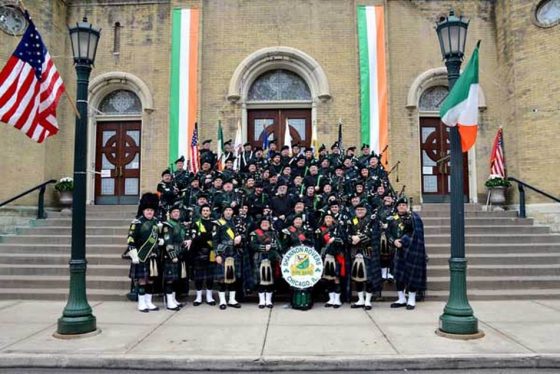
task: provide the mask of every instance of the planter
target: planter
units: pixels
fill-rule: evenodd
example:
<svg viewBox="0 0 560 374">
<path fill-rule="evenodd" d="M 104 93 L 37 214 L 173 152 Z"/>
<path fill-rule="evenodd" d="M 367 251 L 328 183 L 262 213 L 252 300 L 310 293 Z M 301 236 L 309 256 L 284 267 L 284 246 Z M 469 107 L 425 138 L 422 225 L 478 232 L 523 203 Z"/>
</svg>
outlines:
<svg viewBox="0 0 560 374">
<path fill-rule="evenodd" d="M 61 212 L 66 215 L 70 215 L 71 213 L 71 208 L 73 200 L 73 192 L 71 191 L 58 191 L 59 197 L 59 201 L 62 206 L 62 208 Z"/>
<path fill-rule="evenodd" d="M 499 186 L 495 187 L 489 188 L 490 196 L 490 200 L 489 198 L 490 203 L 494 206 L 494 210 L 504 210 L 504 206 L 506 202 L 506 198 L 505 193 L 507 189 L 507 187 L 503 186 Z"/>
</svg>

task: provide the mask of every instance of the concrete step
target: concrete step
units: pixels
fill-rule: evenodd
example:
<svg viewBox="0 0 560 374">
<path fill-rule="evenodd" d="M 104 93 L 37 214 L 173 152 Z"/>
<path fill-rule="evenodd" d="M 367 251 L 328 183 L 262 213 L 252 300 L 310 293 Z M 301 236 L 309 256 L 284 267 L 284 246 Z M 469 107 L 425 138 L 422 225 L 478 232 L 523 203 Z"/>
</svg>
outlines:
<svg viewBox="0 0 560 374">
<path fill-rule="evenodd" d="M 493 290 L 500 289 L 529 289 L 533 288 L 540 289 L 544 288 L 553 289 L 560 288 L 560 276 L 469 276 L 467 279 L 467 287 L 470 289 L 489 289 Z M 443 277 L 432 277 L 428 278 L 428 289 L 433 290 L 449 290 L 449 277 L 445 276 Z"/>
<path fill-rule="evenodd" d="M 465 217 L 468 218 L 489 217 L 490 218 L 514 218 L 518 217 L 517 211 L 499 211 L 495 212 L 475 211 L 465 211 Z M 448 217 L 450 217 L 450 211 L 449 209 L 445 211 L 421 211 L 417 213 L 423 218 Z"/>
<path fill-rule="evenodd" d="M 492 251 L 477 253 L 473 253 L 467 252 L 468 266 L 475 265 L 532 265 L 555 264 L 560 264 L 560 255 L 557 253 L 543 252 L 539 248 L 535 248 L 534 251 L 528 251 L 516 253 L 496 253 Z M 449 261 L 450 253 L 449 251 L 445 253 L 428 253 L 429 258 L 428 267 L 435 266 L 448 265 Z M 528 249 L 533 250 L 533 248 Z"/>
<path fill-rule="evenodd" d="M 498 217 L 481 217 L 471 218 L 467 217 L 465 220 L 465 226 L 488 226 L 531 225 L 535 222 L 530 218 Z M 441 226 L 450 227 L 450 217 L 428 217 L 422 218 L 425 226 Z"/>
<path fill-rule="evenodd" d="M 37 264 L 0 264 L 0 275 L 21 275 L 38 277 L 45 276 L 69 276 L 69 265 Z M 87 276 L 104 276 L 117 277 L 125 275 L 128 275 L 129 266 L 125 265 L 124 262 L 120 265 L 94 265 L 90 264 L 87 268 Z"/>
<path fill-rule="evenodd" d="M 504 235 L 496 233 L 497 234 L 465 234 L 465 244 L 508 244 L 525 243 L 528 245 L 539 243 L 560 243 L 560 234 L 506 234 Z M 443 234 L 439 235 L 425 235 L 425 241 L 428 245 L 450 243 L 450 235 Z"/>
<path fill-rule="evenodd" d="M 11 243 L 22 244 L 71 244 L 71 235 L 6 235 L 1 237 L 0 238 L 0 243 L 11 244 Z M 126 245 L 126 236 L 118 235 L 111 236 L 109 235 L 86 235 L 86 243 L 99 245 L 106 244 L 119 244 Z"/>
<path fill-rule="evenodd" d="M 548 299 L 560 299 L 560 289 L 556 288 L 528 289 L 517 289 L 505 288 L 503 289 L 490 290 L 470 289 L 467 290 L 467 295 L 470 300 L 517 300 Z M 443 301 L 448 300 L 449 290 L 428 290 L 426 293 L 426 300 Z"/>
<path fill-rule="evenodd" d="M 0 288 L 0 300 L 68 300 L 68 288 Z M 87 295 L 88 301 L 125 301 L 128 290 L 98 289 L 87 288 Z"/>
<path fill-rule="evenodd" d="M 128 218 L 86 218 L 86 227 L 105 227 L 110 226 L 112 227 L 129 226 L 134 217 Z M 44 227 L 51 226 L 56 226 L 71 227 L 71 218 L 52 218 L 50 219 L 40 220 L 36 220 L 32 222 L 32 226 L 40 226 Z"/>
<path fill-rule="evenodd" d="M 547 226 L 521 225 L 504 225 L 498 226 L 476 225 L 465 226 L 465 232 L 467 235 L 472 234 L 478 235 L 485 234 L 546 234 L 550 233 L 550 228 Z M 450 234 L 450 226 L 424 226 L 425 235 L 433 235 Z"/>
<path fill-rule="evenodd" d="M 546 264 L 528 265 L 530 264 L 515 265 L 509 264 L 511 265 L 469 265 L 467 268 L 468 277 L 475 276 L 560 276 L 560 264 Z M 429 265 L 428 267 L 428 278 L 437 277 L 449 276 L 449 265 Z"/>
<path fill-rule="evenodd" d="M 69 286 L 69 276 L 42 276 L 30 277 L 26 275 L 0 275 L 0 289 L 5 288 L 64 288 Z M 125 291 L 129 289 L 130 285 L 130 280 L 126 274 L 122 276 L 92 276 L 88 275 L 86 278 L 86 284 L 88 289 L 109 289 Z"/>
<path fill-rule="evenodd" d="M 61 226 L 40 226 L 38 227 L 17 227 L 15 232 L 19 235 L 71 235 L 71 227 Z M 127 236 L 129 228 L 128 224 L 127 226 L 109 227 L 111 226 L 99 227 L 86 227 L 86 235 L 107 235 L 111 236 L 118 235 L 125 237 Z"/>
<path fill-rule="evenodd" d="M 133 204 L 130 204 L 126 205 L 87 205 L 86 208 L 87 212 L 104 211 L 132 211 L 136 212 L 137 208 L 137 205 Z"/>
<path fill-rule="evenodd" d="M 506 244 L 498 243 L 491 244 L 485 243 L 478 243 L 474 244 L 466 243 L 465 250 L 467 257 L 472 254 L 487 253 L 492 253 L 504 255 L 507 254 L 539 252 L 557 254 L 555 255 L 560 255 L 560 243 L 504 243 Z M 450 243 L 440 243 L 438 244 L 426 244 L 426 251 L 429 257 L 433 254 L 450 254 Z"/>
<path fill-rule="evenodd" d="M 449 212 L 450 208 L 450 203 L 425 203 L 420 206 L 419 211 L 426 212 L 438 212 L 445 211 Z M 468 203 L 464 204 L 464 208 L 465 212 L 482 211 L 482 205 L 478 204 Z"/>
<path fill-rule="evenodd" d="M 31 265 L 68 265 L 70 258 L 70 252 L 61 254 L 43 253 L 39 255 L 35 253 L 6 253 L 0 252 L 0 264 L 5 265 L 18 265 L 22 264 Z M 87 253 L 88 268 L 97 265 L 123 265 L 128 267 L 130 262 L 121 258 L 120 254 L 97 254 Z"/>
<path fill-rule="evenodd" d="M 45 254 L 65 254 L 70 256 L 71 244 L 38 244 L 6 243 L 0 243 L 0 253 L 28 253 L 37 256 Z M 88 257 L 91 254 L 106 254 L 121 255 L 124 251 L 126 247 L 126 241 L 123 240 L 123 245 L 111 244 L 86 244 L 86 251 Z"/>
<path fill-rule="evenodd" d="M 137 213 L 136 209 L 133 211 L 126 210 L 122 211 L 121 210 L 109 211 L 86 211 L 86 218 L 128 218 L 133 219 Z M 48 219 L 71 218 L 71 215 L 65 214 L 61 212 L 53 212 L 48 215 Z"/>
</svg>

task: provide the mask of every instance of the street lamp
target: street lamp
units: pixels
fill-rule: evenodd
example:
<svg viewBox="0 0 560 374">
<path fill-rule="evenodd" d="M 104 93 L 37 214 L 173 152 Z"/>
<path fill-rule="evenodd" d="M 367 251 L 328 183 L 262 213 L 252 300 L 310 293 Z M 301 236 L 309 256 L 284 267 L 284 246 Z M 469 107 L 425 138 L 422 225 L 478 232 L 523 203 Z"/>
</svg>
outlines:
<svg viewBox="0 0 560 374">
<path fill-rule="evenodd" d="M 467 295 L 466 272 L 464 225 L 464 202 L 463 157 L 459 132 L 457 126 L 450 128 L 449 134 L 450 142 L 451 176 L 450 206 L 451 232 L 451 256 L 449 260 L 450 270 L 450 292 L 448 301 L 439 320 L 439 332 L 445 334 L 477 337 L 481 334 L 478 329 L 478 322 L 468 301 Z M 450 92 L 460 74 L 460 67 L 464 54 L 466 38 L 469 20 L 462 16 L 457 17 L 452 9 L 447 17 L 441 17 L 436 24 L 436 28 L 442 55 L 446 65 L 448 74 L 448 83 Z"/>
<path fill-rule="evenodd" d="M 74 184 L 72 214 L 72 229 L 71 258 L 69 264 L 70 280 L 68 301 L 61 316 L 58 320 L 57 334 L 66 336 L 90 333 L 96 330 L 96 319 L 87 300 L 85 279 L 87 263 L 85 257 L 85 227 L 86 205 L 86 176 L 88 96 L 89 77 L 94 62 L 101 29 L 95 27 L 84 17 L 83 21 L 69 28 L 70 37 L 77 76 L 77 98 L 76 102 L 79 115 L 76 119 L 74 154 Z"/>
</svg>

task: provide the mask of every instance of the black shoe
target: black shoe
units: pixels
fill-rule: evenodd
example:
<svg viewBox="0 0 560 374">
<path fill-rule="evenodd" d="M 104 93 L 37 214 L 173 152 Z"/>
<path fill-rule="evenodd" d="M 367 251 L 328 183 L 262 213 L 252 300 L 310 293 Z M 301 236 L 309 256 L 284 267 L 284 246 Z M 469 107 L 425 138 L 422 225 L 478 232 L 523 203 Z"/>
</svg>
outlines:
<svg viewBox="0 0 560 374">
<path fill-rule="evenodd" d="M 193 306 L 197 307 L 195 306 L 200 306 L 202 303 L 203 302 L 195 301 L 193 302 Z"/>
<path fill-rule="evenodd" d="M 228 303 L 227 305 L 230 307 L 238 309 L 241 308 L 241 304 L 240 303 L 232 304 Z"/>
<path fill-rule="evenodd" d="M 270 304 L 266 305 L 267 308 L 272 309 L 273 308 L 273 304 Z"/>
<path fill-rule="evenodd" d="M 333 306 L 334 309 L 337 309 L 341 307 L 341 305 L 335 304 Z"/>
<path fill-rule="evenodd" d="M 225 310 L 227 307 L 227 305 L 225 304 L 220 304 L 219 308 L 222 310 Z"/>
<path fill-rule="evenodd" d="M 258 307 L 260 309 L 264 309 L 265 307 L 265 305 L 261 304 L 259 304 Z"/>
<path fill-rule="evenodd" d="M 352 303 L 351 306 L 352 309 L 364 308 L 364 305 L 359 305 L 355 303 Z"/>
<path fill-rule="evenodd" d="M 148 310 L 151 311 L 156 311 L 160 310 L 160 308 L 156 306 L 157 307 L 150 309 L 149 307 Z"/>
<path fill-rule="evenodd" d="M 324 307 L 328 308 L 333 307 L 333 304 L 327 303 L 325 303 Z"/>
<path fill-rule="evenodd" d="M 206 302 L 206 303 L 211 306 L 215 306 L 216 304 L 216 302 L 214 301 L 207 302 L 209 301 Z"/>
<path fill-rule="evenodd" d="M 415 308 L 416 307 L 412 305 L 408 305 L 407 303 L 406 308 L 408 310 L 414 310 Z"/>
<path fill-rule="evenodd" d="M 366 310 L 372 310 L 372 306 L 368 305 L 367 305 L 363 308 Z"/>
<path fill-rule="evenodd" d="M 149 313 L 149 309 L 145 308 L 147 309 L 142 309 L 140 310 L 139 308 L 139 312 L 144 313 Z"/>
<path fill-rule="evenodd" d="M 398 308 L 405 307 L 408 305 L 405 303 L 399 303 L 395 302 L 390 305 L 391 308 Z"/>
<path fill-rule="evenodd" d="M 178 305 L 176 308 L 174 308 L 166 307 L 167 310 L 173 311 L 177 311 L 181 309 Z"/>
<path fill-rule="evenodd" d="M 185 305 L 183 303 L 177 302 L 177 306 L 180 308 L 181 308 Z"/>
</svg>

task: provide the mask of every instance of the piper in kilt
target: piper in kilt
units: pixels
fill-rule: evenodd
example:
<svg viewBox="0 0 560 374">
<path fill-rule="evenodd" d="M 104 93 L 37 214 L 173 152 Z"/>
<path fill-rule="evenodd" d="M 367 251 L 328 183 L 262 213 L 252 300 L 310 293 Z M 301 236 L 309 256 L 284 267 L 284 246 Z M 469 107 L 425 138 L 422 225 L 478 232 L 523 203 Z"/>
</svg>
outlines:
<svg viewBox="0 0 560 374">
<path fill-rule="evenodd" d="M 213 249 L 212 235 L 214 224 L 211 218 L 211 207 L 207 204 L 200 205 L 200 217 L 195 220 L 191 226 L 191 235 L 190 257 L 192 261 L 193 276 L 196 290 L 196 297 L 193 303 L 194 306 L 199 306 L 202 302 L 203 287 L 206 286 L 206 303 L 212 306 L 216 304 L 212 294 L 215 262 L 215 253 Z"/>
<path fill-rule="evenodd" d="M 152 193 L 145 193 L 141 199 L 139 209 L 142 213 L 141 216 L 133 220 L 130 226 L 127 240 L 128 248 L 127 254 L 131 261 L 129 276 L 137 285 L 138 293 L 138 311 L 145 312 L 158 310 L 159 308 L 152 303 L 153 285 L 154 280 L 158 275 L 158 266 L 157 262 L 158 252 L 158 245 L 162 244 L 163 240 L 159 238 L 159 231 L 158 222 L 154 216 L 159 204 L 159 199 L 157 195 Z"/>
<path fill-rule="evenodd" d="M 372 309 L 371 301 L 373 296 L 373 292 L 381 290 L 382 284 L 378 243 L 379 234 L 378 225 L 373 218 L 368 216 L 366 207 L 362 202 L 355 206 L 355 216 L 348 222 L 348 238 L 351 248 L 351 255 L 352 263 L 351 278 L 356 285 L 356 289 L 358 293 L 358 301 L 350 306 L 353 308 L 365 308 L 367 311 Z"/>
<path fill-rule="evenodd" d="M 163 252 L 163 271 L 164 291 L 166 295 L 166 307 L 170 310 L 178 310 L 183 305 L 176 300 L 176 289 L 174 289 L 178 281 L 187 279 L 187 275 L 186 262 L 183 257 L 182 254 L 187 244 L 185 240 L 186 235 L 185 230 L 182 224 L 179 220 L 181 216 L 181 208 L 177 203 L 169 210 L 169 219 L 163 225 L 163 236 L 165 249 Z"/>
<path fill-rule="evenodd" d="M 424 243 L 423 223 L 420 217 L 415 213 L 410 213 L 408 205 L 408 199 L 402 196 L 397 202 L 397 211 L 389 225 L 389 242 L 397 248 L 395 258 L 395 277 L 398 295 L 398 299 L 395 303 L 391 304 L 391 308 L 405 307 L 409 310 L 414 309 L 416 304 L 416 293 L 426 291 L 426 272 L 427 260 Z M 408 301 L 405 296 L 405 291 L 408 291 Z"/>
<path fill-rule="evenodd" d="M 224 310 L 229 306 L 235 308 L 240 308 L 241 306 L 236 299 L 236 283 L 241 280 L 242 274 L 242 237 L 238 232 L 232 219 L 233 215 L 233 208 L 228 206 L 223 209 L 222 217 L 215 222 L 212 238 L 213 242 L 213 247 L 216 254 L 215 279 L 218 285 L 220 309 Z M 229 291 L 229 299 L 226 303 L 226 292 Z"/>
<path fill-rule="evenodd" d="M 280 256 L 279 251 L 279 245 L 278 238 L 275 231 L 271 229 L 271 222 L 268 217 L 263 216 L 260 221 L 258 228 L 250 234 L 250 242 L 253 255 L 254 274 L 254 278 L 257 283 L 259 302 L 258 306 L 261 310 L 266 307 L 273 308 L 272 298 L 275 281 L 277 277 Z"/>
<path fill-rule="evenodd" d="M 344 245 L 344 233 L 342 228 L 335 220 L 332 212 L 328 211 L 323 215 L 323 223 L 318 232 L 319 238 L 320 252 L 324 262 L 323 278 L 329 283 L 327 287 L 329 294 L 329 300 L 324 306 L 338 308 L 342 305 L 341 300 L 341 276 L 343 279 L 346 275 L 346 267 Z"/>
</svg>

